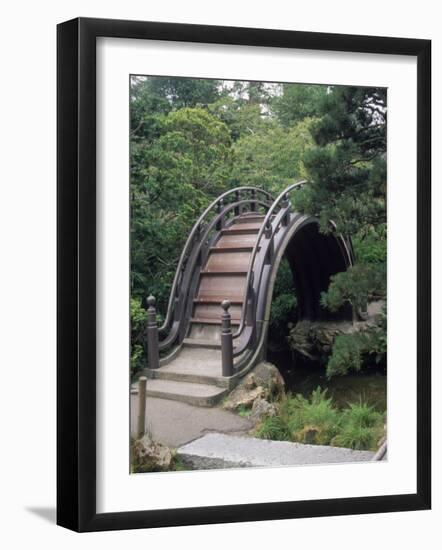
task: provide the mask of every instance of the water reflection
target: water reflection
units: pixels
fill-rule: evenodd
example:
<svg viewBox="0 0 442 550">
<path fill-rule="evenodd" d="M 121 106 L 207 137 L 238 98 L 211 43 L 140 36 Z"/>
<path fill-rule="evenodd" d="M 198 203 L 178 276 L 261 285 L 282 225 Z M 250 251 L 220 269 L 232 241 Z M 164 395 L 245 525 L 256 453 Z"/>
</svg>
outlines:
<svg viewBox="0 0 442 550">
<path fill-rule="evenodd" d="M 288 349 L 283 351 L 268 351 L 268 360 L 276 365 L 284 378 L 287 391 L 309 397 L 312 391 L 319 386 L 323 389 L 327 388 L 329 396 L 333 398 L 335 405 L 342 408 L 351 403 L 362 401 L 367 402 L 381 411 L 387 410 L 387 378 L 385 369 L 368 368 L 358 373 L 352 372 L 344 376 L 337 376 L 327 379 L 325 372 L 325 368 L 317 363 L 311 362 L 298 356 L 294 357 Z"/>
</svg>

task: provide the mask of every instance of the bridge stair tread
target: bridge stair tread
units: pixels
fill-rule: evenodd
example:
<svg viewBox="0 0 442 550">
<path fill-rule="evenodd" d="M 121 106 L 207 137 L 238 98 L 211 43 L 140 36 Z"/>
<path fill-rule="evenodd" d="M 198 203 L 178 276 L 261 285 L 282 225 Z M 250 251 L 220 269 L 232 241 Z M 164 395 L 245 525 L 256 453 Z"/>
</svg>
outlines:
<svg viewBox="0 0 442 550">
<path fill-rule="evenodd" d="M 221 313 L 218 319 L 214 317 L 211 318 L 207 317 L 193 317 L 191 318 L 191 322 L 197 324 L 209 324 L 220 325 L 221 323 Z M 234 319 L 231 320 L 231 325 L 239 325 L 241 321 Z"/>
<path fill-rule="evenodd" d="M 197 348 L 201 348 L 216 349 L 221 350 L 221 344 L 220 340 L 217 341 L 212 339 L 192 338 L 184 338 L 183 343 L 185 346 Z"/>
<path fill-rule="evenodd" d="M 221 234 L 222 236 L 238 234 L 257 234 L 261 227 L 262 223 L 238 223 L 232 225 L 228 228 L 222 229 Z"/>
<path fill-rule="evenodd" d="M 153 378 L 147 380 L 146 391 L 146 396 L 185 402 L 192 405 L 203 406 L 213 406 L 223 398 L 229 390 L 225 387 L 221 387 L 205 383 L 200 383 Z"/>
</svg>

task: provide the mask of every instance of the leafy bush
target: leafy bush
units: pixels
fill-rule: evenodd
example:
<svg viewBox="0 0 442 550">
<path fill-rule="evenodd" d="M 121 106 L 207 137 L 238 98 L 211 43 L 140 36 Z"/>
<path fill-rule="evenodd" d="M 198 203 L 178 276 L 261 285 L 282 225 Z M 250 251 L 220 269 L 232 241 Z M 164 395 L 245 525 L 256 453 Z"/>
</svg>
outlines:
<svg viewBox="0 0 442 550">
<path fill-rule="evenodd" d="M 344 334 L 337 336 L 332 349 L 332 353 L 328 361 L 326 372 L 328 377 L 336 375 L 345 375 L 349 370 L 360 371 L 362 364 L 362 339 L 360 334 Z"/>
<path fill-rule="evenodd" d="M 291 435 L 285 418 L 282 416 L 276 415 L 278 416 L 273 416 L 265 417 L 259 426 L 256 431 L 256 436 L 265 439 L 275 440 L 282 441 L 291 441 Z"/>
<path fill-rule="evenodd" d="M 386 294 L 386 263 L 380 264 L 356 264 L 348 268 L 347 271 L 338 273 L 331 277 L 331 282 L 327 291 L 321 293 L 321 305 L 331 311 L 336 311 L 345 304 L 348 303 L 353 307 L 361 310 L 365 310 L 368 301 L 377 298 L 384 298 Z"/>
<path fill-rule="evenodd" d="M 294 441 L 305 443 L 328 444 L 335 434 L 339 423 L 338 411 L 334 407 L 332 403 L 332 399 L 326 396 L 327 390 L 322 391 L 320 387 L 312 392 L 310 399 L 306 399 L 300 395 L 296 395 L 290 408 L 292 412 L 289 416 L 288 424 Z"/>
<path fill-rule="evenodd" d="M 131 336 L 131 355 L 130 359 L 131 375 L 142 368 L 144 363 L 144 334 L 146 326 L 147 312 L 142 306 L 140 298 L 131 298 L 130 303 Z"/>
<path fill-rule="evenodd" d="M 372 407 L 363 402 L 356 404 L 352 404 L 342 413 L 341 426 L 338 434 L 331 441 L 332 445 L 360 450 L 365 449 L 376 450 L 377 444 L 383 433 L 383 428 L 384 420 L 383 415 Z"/>
<path fill-rule="evenodd" d="M 295 320 L 296 314 L 297 300 L 293 277 L 289 263 L 286 258 L 283 258 L 280 264 L 275 282 L 272 300 L 270 316 L 270 330 L 269 337 L 271 341 L 281 344 L 285 341 L 288 323 Z"/>
<path fill-rule="evenodd" d="M 327 396 L 327 390 L 322 391 L 319 386 L 308 399 L 300 395 L 289 395 L 281 400 L 278 404 L 278 415 L 269 417 L 265 417 L 255 431 L 257 437 L 268 439 L 313 444 L 339 446 L 355 449 L 376 449 L 377 442 L 383 433 L 384 415 L 365 403 L 351 404 L 343 410 L 338 409 L 333 403 L 333 399 Z"/>
<path fill-rule="evenodd" d="M 376 325 L 372 326 L 361 332 L 353 334 L 342 334 L 337 336 L 333 346 L 331 355 L 328 360 L 326 370 L 327 377 L 329 378 L 335 375 L 345 375 L 349 370 L 359 371 L 364 364 L 369 364 L 372 360 L 376 365 L 385 364 L 386 360 L 387 342 L 387 319 L 385 309 L 384 309 Z"/>
<path fill-rule="evenodd" d="M 359 232 L 352 239 L 353 246 L 357 262 L 366 264 L 381 263 L 386 262 L 387 250 L 387 233 L 386 224 L 381 224 L 376 227 L 371 226 Z"/>
</svg>

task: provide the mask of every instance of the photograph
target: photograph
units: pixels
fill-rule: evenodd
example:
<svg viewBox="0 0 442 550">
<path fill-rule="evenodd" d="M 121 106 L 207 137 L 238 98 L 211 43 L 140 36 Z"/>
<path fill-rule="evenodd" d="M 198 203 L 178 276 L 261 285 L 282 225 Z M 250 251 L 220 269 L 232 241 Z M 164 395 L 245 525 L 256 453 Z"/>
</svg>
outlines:
<svg viewBox="0 0 442 550">
<path fill-rule="evenodd" d="M 364 477 L 364 462 L 387 461 L 387 376 L 387 88 L 292 82 L 250 81 L 129 74 L 130 160 L 130 385 L 130 474 L 180 472 L 218 469 L 360 463 L 360 475 Z"/>
<path fill-rule="evenodd" d="M 201 0 L 159 2 L 59 1 L 5 3 L 3 28 L 2 147 L 2 336 L 2 512 L 1 548 L 27 550 L 44 540 L 44 550 L 90 550 L 140 546 L 161 550 L 268 550 L 277 544 L 334 550 L 432 549 L 440 538 L 442 515 L 439 464 L 442 460 L 440 341 L 442 326 L 442 247 L 436 243 L 442 227 L 437 207 L 442 201 L 442 165 L 441 113 L 442 77 L 442 37 L 436 2 L 372 5 L 346 0 L 299 3 L 226 0 L 217 6 Z"/>
</svg>

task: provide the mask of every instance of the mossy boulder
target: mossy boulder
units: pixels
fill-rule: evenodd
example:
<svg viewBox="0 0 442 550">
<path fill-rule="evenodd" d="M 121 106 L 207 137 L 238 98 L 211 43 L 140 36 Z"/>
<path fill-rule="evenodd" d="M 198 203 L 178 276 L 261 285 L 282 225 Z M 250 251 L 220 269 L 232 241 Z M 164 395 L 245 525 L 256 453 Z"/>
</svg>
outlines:
<svg viewBox="0 0 442 550">
<path fill-rule="evenodd" d="M 284 381 L 282 376 L 276 366 L 266 361 L 263 361 L 253 368 L 240 382 L 223 403 L 224 408 L 234 411 L 242 407 L 253 409 L 254 402 L 259 399 L 267 401 L 276 399 L 284 395 Z"/>
</svg>

